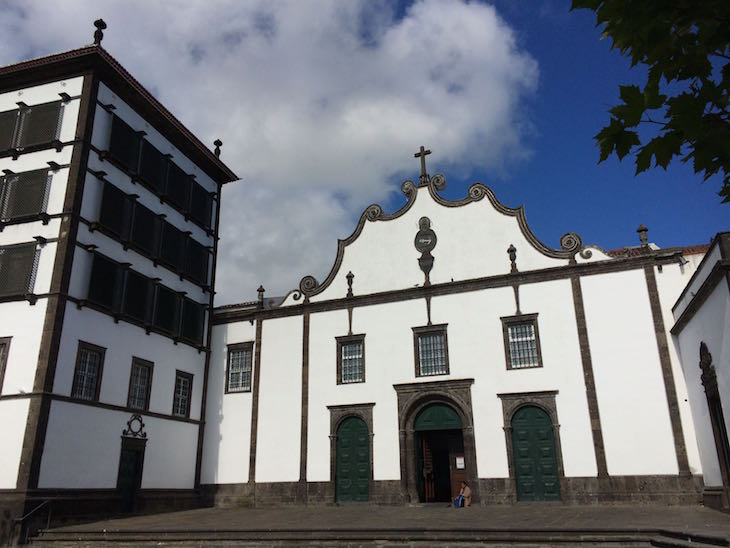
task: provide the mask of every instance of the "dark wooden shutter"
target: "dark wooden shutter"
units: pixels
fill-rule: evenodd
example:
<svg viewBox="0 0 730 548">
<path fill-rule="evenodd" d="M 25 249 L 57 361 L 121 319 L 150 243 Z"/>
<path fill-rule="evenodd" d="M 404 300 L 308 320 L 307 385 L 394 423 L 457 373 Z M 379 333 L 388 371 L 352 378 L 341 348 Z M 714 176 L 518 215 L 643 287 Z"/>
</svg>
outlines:
<svg viewBox="0 0 730 548">
<path fill-rule="evenodd" d="M 115 309 L 117 286 L 119 275 L 119 268 L 116 263 L 100 255 L 94 255 L 87 296 L 88 300 L 111 310 Z"/>
<path fill-rule="evenodd" d="M 14 136 L 19 112 L 16 108 L 15 110 L 0 112 L 0 150 L 5 150 L 13 148 Z"/>
<path fill-rule="evenodd" d="M 30 243 L 0 248 L 0 296 L 21 295 L 32 293 L 36 263 L 36 243 Z"/>
<path fill-rule="evenodd" d="M 112 122 L 111 136 L 109 150 L 110 156 L 124 166 L 130 173 L 137 173 L 141 136 L 118 117 L 114 116 Z"/>
<path fill-rule="evenodd" d="M 209 254 L 206 248 L 190 237 L 187 242 L 186 259 L 185 273 L 193 280 L 204 285 L 207 283 L 207 275 Z"/>
<path fill-rule="evenodd" d="M 178 294 L 170 289 L 160 285 L 156 285 L 155 298 L 154 317 L 153 322 L 154 326 L 169 333 L 177 333 L 178 327 L 178 311 L 180 298 Z"/>
<path fill-rule="evenodd" d="M 151 281 L 143 275 L 131 270 L 127 270 L 125 277 L 125 284 L 123 304 L 123 313 L 140 321 L 145 321 L 148 316 L 148 304 L 150 300 L 150 295 Z"/>
<path fill-rule="evenodd" d="M 190 215 L 195 222 L 205 228 L 210 228 L 211 214 L 211 208 L 212 200 L 210 194 L 199 184 L 193 181 L 192 188 L 192 194 L 190 204 Z"/>
<path fill-rule="evenodd" d="M 203 335 L 204 311 L 204 306 L 188 299 L 183 299 L 183 303 L 181 337 L 186 340 L 197 344 L 201 344 Z"/>
<path fill-rule="evenodd" d="M 165 192 L 165 196 L 169 202 L 186 211 L 188 205 L 191 182 L 191 177 L 175 164 L 170 162 L 168 167 L 166 188 Z"/>
<path fill-rule="evenodd" d="M 0 219 L 7 220 L 36 215 L 45 210 L 49 177 L 46 169 L 9 175 L 3 178 L 0 206 Z"/>
<path fill-rule="evenodd" d="M 167 167 L 167 160 L 163 154 L 147 141 L 143 139 L 141 147 L 141 155 L 139 169 L 139 175 L 142 180 L 160 194 L 164 192 L 165 179 Z"/>
<path fill-rule="evenodd" d="M 160 220 L 153 212 L 137 202 L 134 205 L 133 219 L 130 240 L 134 246 L 151 256 L 153 255 L 157 248 L 157 244 Z"/>
<path fill-rule="evenodd" d="M 129 219 L 131 211 L 131 204 L 125 193 L 115 186 L 109 183 L 105 183 L 103 191 L 102 201 L 99 222 L 107 229 L 124 240 L 128 233 Z"/>
<path fill-rule="evenodd" d="M 37 105 L 25 110 L 21 110 L 21 115 L 20 130 L 18 136 L 18 147 L 22 148 L 49 143 L 57 139 L 60 127 L 61 101 L 59 101 Z"/>
<path fill-rule="evenodd" d="M 161 239 L 159 255 L 159 259 L 161 262 L 177 271 L 183 271 L 183 261 L 185 242 L 186 238 L 184 234 L 170 223 L 164 222 L 161 231 Z"/>
</svg>

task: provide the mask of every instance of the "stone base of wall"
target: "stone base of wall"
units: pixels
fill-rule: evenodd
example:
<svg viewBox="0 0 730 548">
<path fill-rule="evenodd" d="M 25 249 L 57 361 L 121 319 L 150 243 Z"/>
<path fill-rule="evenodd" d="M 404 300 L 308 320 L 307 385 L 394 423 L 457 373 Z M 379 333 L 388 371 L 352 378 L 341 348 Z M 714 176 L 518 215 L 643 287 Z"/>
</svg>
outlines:
<svg viewBox="0 0 730 548">
<path fill-rule="evenodd" d="M 730 512 L 730 495 L 729 490 L 722 487 L 705 487 L 702 493 L 702 501 L 705 506 L 725 512 Z"/>
<path fill-rule="evenodd" d="M 243 483 L 239 484 L 201 485 L 201 491 L 204 503 L 221 507 L 260 507 L 304 504 L 309 505 L 331 505 L 336 504 L 334 482 L 267 482 L 253 484 Z M 371 481 L 370 488 L 370 504 L 397 505 L 404 503 L 400 480 Z"/>
<path fill-rule="evenodd" d="M 0 545 L 12 544 L 27 534 L 32 535 L 40 528 L 92 521 L 123 515 L 121 497 L 116 489 L 39 489 L 25 492 L 12 490 L 0 491 Z M 198 508 L 204 504 L 199 491 L 188 489 L 147 489 L 138 491 L 135 499 L 133 514 L 148 514 Z M 15 520 L 34 511 L 32 515 L 23 522 L 22 526 L 16 525 Z"/>
<path fill-rule="evenodd" d="M 567 504 L 604 504 L 609 503 L 644 504 L 658 503 L 666 505 L 694 505 L 703 503 L 703 482 L 701 476 L 654 475 L 650 476 L 569 477 L 561 479 L 561 500 Z M 512 504 L 517 502 L 516 485 L 514 478 L 500 478 L 496 479 L 478 479 L 481 505 L 500 504 Z"/>
<path fill-rule="evenodd" d="M 655 476 L 572 477 L 561 480 L 561 500 L 567 504 L 603 504 L 607 503 L 685 505 L 701 504 L 703 499 L 703 484 L 701 476 Z M 333 482 L 270 482 L 272 483 L 205 485 L 201 488 L 206 505 L 225 506 L 258 507 L 302 504 L 313 505 L 327 505 L 336 504 Z M 515 479 L 510 478 L 478 479 L 479 499 L 473 502 L 482 505 L 513 504 L 517 502 Z M 370 503 L 399 505 L 407 503 L 399 480 L 371 481 Z"/>
</svg>

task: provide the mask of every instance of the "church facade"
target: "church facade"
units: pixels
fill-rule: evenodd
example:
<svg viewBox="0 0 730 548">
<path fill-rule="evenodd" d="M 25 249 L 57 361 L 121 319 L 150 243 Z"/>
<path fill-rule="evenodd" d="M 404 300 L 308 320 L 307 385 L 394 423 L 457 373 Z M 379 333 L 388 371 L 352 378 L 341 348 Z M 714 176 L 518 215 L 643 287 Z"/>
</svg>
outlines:
<svg viewBox="0 0 730 548">
<path fill-rule="evenodd" d="M 727 423 L 730 235 L 720 233 L 709 247 L 658 249 L 640 226 L 637 244 L 615 252 L 584 244 L 576 232 L 564 235 L 557 249 L 545 245 L 529 230 L 523 209 L 504 206 L 487 186 L 475 183 L 461 201 L 443 199 L 444 175 L 428 175 L 423 146 L 419 182 L 404 182 L 405 205 L 391 214 L 374 204 L 363 212 L 352 235 L 339 242 L 332 269 L 321 283 L 309 275 L 286 297 L 268 298 L 262 286 L 256 301 L 213 308 L 222 185 L 238 178 L 220 159 L 220 141 L 211 152 L 100 46 L 104 22 L 98 21 L 94 45 L 0 69 L 0 388 L 0 542 L 16 538 L 28 513 L 35 519 L 156 511 L 212 504 L 328 504 L 352 502 L 410 504 L 448 501 L 466 480 L 477 504 L 510 504 L 520 501 L 705 503 L 727 509 L 730 462 Z"/>
</svg>

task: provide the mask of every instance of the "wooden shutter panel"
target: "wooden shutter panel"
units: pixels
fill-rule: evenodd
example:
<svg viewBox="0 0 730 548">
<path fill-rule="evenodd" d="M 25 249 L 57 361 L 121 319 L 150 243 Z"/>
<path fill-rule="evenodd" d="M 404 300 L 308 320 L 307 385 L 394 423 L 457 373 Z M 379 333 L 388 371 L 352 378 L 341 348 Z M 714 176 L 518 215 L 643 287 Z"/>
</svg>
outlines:
<svg viewBox="0 0 730 548">
<path fill-rule="evenodd" d="M 165 196 L 171 203 L 185 210 L 188 205 L 191 181 L 191 177 L 175 164 L 171 162 L 168 168 Z"/>
<path fill-rule="evenodd" d="M 129 219 L 131 208 L 131 204 L 125 193 L 115 186 L 109 183 L 105 183 L 103 191 L 102 201 L 99 222 L 107 229 L 122 239 L 126 238 L 128 231 Z"/>
<path fill-rule="evenodd" d="M 167 167 L 167 160 L 163 154 L 147 141 L 143 139 L 141 146 L 141 155 L 139 169 L 139 176 L 145 183 L 160 193 L 164 192 L 165 179 Z"/>
<path fill-rule="evenodd" d="M 43 169 L 6 176 L 2 185 L 2 201 L 0 205 L 0 219 L 7 220 L 36 215 L 45 210 L 47 198 L 47 191 L 49 178 L 47 169 Z"/>
<path fill-rule="evenodd" d="M 154 316 L 153 322 L 156 327 L 170 333 L 177 333 L 178 325 L 178 319 L 179 295 L 170 289 L 160 285 L 156 285 L 156 290 Z"/>
<path fill-rule="evenodd" d="M 114 115 L 112 122 L 111 136 L 109 150 L 110 156 L 120 163 L 130 172 L 136 174 L 138 166 L 141 137 L 128 125 L 118 117 Z"/>
<path fill-rule="evenodd" d="M 31 243 L 0 248 L 0 296 L 21 295 L 32 293 L 36 266 L 36 243 Z"/>
<path fill-rule="evenodd" d="M 117 286 L 117 282 L 119 275 L 119 268 L 117 264 L 110 260 L 99 255 L 94 255 L 87 297 L 91 301 L 111 310 L 115 309 Z"/>
<path fill-rule="evenodd" d="M 26 110 L 21 110 L 21 118 L 20 129 L 18 137 L 18 147 L 22 148 L 37 145 L 49 143 L 57 139 L 60 128 L 61 102 L 58 101 L 34 106 Z"/>
<path fill-rule="evenodd" d="M 210 228 L 211 212 L 211 203 L 212 203 L 210 195 L 200 184 L 193 182 L 192 187 L 192 193 L 190 205 L 190 214 L 194 221 L 205 228 Z"/>
<path fill-rule="evenodd" d="M 164 222 L 161 233 L 161 240 L 159 256 L 160 261 L 178 271 L 183 271 L 183 260 L 185 240 L 185 235 L 179 230 L 171 224 Z"/>
<path fill-rule="evenodd" d="M 187 242 L 186 259 L 186 264 L 185 273 L 193 280 L 201 284 L 207 284 L 207 275 L 209 254 L 206 248 L 190 237 Z"/>
<path fill-rule="evenodd" d="M 14 138 L 17 120 L 20 112 L 16 109 L 14 110 L 0 112 L 0 150 L 6 150 L 14 147 L 13 146 Z"/>
<path fill-rule="evenodd" d="M 151 281 L 143 275 L 128 269 L 125 276 L 125 284 L 123 306 L 123 312 L 129 316 L 138 320 L 143 321 L 147 319 L 148 304 L 150 299 L 150 291 Z"/>
<path fill-rule="evenodd" d="M 189 299 L 183 299 L 182 325 L 181 332 L 181 338 L 197 344 L 201 344 L 203 336 L 204 310 L 203 306 Z"/>
<path fill-rule="evenodd" d="M 152 256 L 157 248 L 157 244 L 160 219 L 150 210 L 138 203 L 135 203 L 131 233 L 130 239 L 133 244 L 147 254 Z"/>
</svg>

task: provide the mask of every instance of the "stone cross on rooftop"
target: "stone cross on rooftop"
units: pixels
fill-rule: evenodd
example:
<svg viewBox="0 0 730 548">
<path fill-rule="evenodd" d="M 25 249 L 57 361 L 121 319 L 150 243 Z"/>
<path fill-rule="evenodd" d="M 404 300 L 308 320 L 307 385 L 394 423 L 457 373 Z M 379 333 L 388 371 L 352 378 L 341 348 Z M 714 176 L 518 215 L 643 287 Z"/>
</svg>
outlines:
<svg viewBox="0 0 730 548">
<path fill-rule="evenodd" d="M 426 169 L 425 156 L 431 154 L 431 151 L 424 148 L 424 146 L 420 146 L 420 151 L 414 154 L 414 158 L 420 158 L 421 164 L 421 173 L 419 177 L 419 184 L 424 185 L 428 183 L 429 178 Z"/>
</svg>

